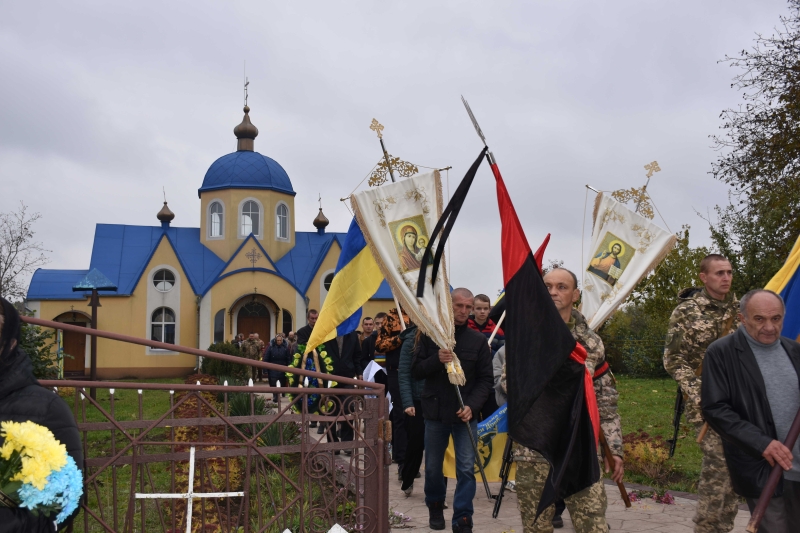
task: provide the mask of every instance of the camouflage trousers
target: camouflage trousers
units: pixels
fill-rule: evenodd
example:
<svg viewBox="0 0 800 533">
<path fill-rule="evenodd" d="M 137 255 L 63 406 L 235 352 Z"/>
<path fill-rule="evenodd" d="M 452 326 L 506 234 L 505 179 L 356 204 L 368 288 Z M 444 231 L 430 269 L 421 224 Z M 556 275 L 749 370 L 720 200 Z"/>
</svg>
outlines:
<svg viewBox="0 0 800 533">
<path fill-rule="evenodd" d="M 734 529 L 734 520 L 738 512 L 739 496 L 735 494 L 732 488 L 729 471 L 725 462 L 721 439 L 717 433 L 709 429 L 700 445 L 703 455 L 700 477 L 697 488 L 699 498 L 694 519 L 695 524 L 694 533 L 726 533 Z M 703 424 L 697 424 L 695 429 L 699 432 Z"/>
<path fill-rule="evenodd" d="M 555 505 L 550 505 L 534 523 L 537 508 L 549 470 L 549 464 L 534 462 L 517 462 L 516 481 L 518 504 L 522 518 L 524 533 L 552 533 L 554 529 L 551 523 L 555 513 Z M 607 504 L 607 499 L 602 479 L 580 492 L 565 499 L 566 506 L 569 512 L 576 533 L 608 533 L 605 515 Z"/>
</svg>

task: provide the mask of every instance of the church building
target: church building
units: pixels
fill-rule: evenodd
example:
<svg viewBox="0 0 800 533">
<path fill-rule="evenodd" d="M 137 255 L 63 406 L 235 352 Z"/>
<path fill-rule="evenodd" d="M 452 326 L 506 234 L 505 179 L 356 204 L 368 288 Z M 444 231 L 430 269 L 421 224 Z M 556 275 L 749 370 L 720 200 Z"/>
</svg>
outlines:
<svg viewBox="0 0 800 533">
<path fill-rule="evenodd" d="M 199 227 L 173 227 L 174 215 L 165 203 L 157 215 L 157 226 L 139 226 L 97 223 L 89 268 L 84 270 L 37 269 L 32 279 L 25 304 L 40 318 L 89 327 L 90 323 L 89 292 L 73 289 L 91 274 L 91 279 L 103 279 L 117 290 L 99 292 L 98 329 L 174 344 L 205 349 L 213 343 L 232 339 L 237 333 L 257 332 L 266 343 L 278 332 L 289 332 L 305 325 L 307 309 L 320 309 L 330 287 L 345 234 L 326 231 L 329 222 L 320 208 L 313 221 L 314 231 L 295 231 L 295 190 L 287 172 L 274 160 L 253 150 L 258 130 L 250 121 L 249 107 L 245 106 L 243 121 L 234 128 L 238 149 L 212 162 L 198 191 L 200 200 Z M 197 365 L 196 356 L 98 338 L 97 375 L 103 379 L 173 377 L 189 374 Z M 89 374 L 89 336 L 62 331 L 65 376 Z M 386 281 L 363 309 L 366 317 L 394 306 Z"/>
</svg>

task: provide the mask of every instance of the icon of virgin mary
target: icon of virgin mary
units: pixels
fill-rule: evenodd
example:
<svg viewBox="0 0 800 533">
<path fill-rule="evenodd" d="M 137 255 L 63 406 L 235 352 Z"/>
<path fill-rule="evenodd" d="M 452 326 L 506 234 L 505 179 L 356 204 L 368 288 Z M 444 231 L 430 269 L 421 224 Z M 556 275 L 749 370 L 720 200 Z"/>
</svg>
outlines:
<svg viewBox="0 0 800 533">
<path fill-rule="evenodd" d="M 418 231 L 411 225 L 406 225 L 401 228 L 400 234 L 402 238 L 402 248 L 399 254 L 399 258 L 403 269 L 406 271 L 418 270 L 421 266 L 421 259 L 424 248 L 418 247 Z"/>
</svg>

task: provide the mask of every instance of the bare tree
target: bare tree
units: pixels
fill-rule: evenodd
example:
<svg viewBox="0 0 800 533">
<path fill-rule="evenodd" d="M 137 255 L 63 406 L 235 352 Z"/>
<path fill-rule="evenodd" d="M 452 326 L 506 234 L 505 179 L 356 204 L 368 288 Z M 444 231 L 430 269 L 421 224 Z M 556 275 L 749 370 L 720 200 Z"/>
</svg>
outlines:
<svg viewBox="0 0 800 533">
<path fill-rule="evenodd" d="M 28 214 L 28 207 L 21 201 L 20 206 L 16 211 L 8 213 L 0 213 L 0 296 L 10 300 L 18 300 L 24 298 L 26 291 L 24 283 L 26 275 L 31 273 L 49 261 L 45 254 L 50 251 L 43 248 L 42 243 L 34 241 L 33 225 L 42 217 L 40 213 Z"/>
</svg>

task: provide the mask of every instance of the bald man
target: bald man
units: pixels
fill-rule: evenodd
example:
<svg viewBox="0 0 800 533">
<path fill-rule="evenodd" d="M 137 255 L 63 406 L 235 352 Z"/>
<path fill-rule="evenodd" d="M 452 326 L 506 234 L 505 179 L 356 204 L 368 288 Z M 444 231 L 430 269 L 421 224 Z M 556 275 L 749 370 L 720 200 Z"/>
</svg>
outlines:
<svg viewBox="0 0 800 533">
<path fill-rule="evenodd" d="M 772 466 L 777 463 L 783 470 L 783 479 L 772 499 L 759 528 L 759 533 L 800 532 L 800 447 L 796 442 L 791 449 L 782 444 L 800 407 L 800 344 L 781 335 L 786 306 L 780 296 L 771 291 L 756 289 L 742 296 L 739 306 L 739 319 L 742 325 L 735 333 L 714 342 L 707 348 L 702 369 L 701 402 L 703 417 L 720 436 L 733 490 L 737 494 L 744 497 L 752 513 L 762 492 Z"/>
<path fill-rule="evenodd" d="M 468 431 L 472 432 L 477 443 L 477 425 L 476 416 L 493 388 L 492 356 L 484 335 L 469 328 L 468 322 L 474 299 L 473 294 L 463 287 L 452 291 L 452 302 L 456 344 L 452 352 L 441 348 L 425 335 L 421 336 L 414 350 L 411 371 L 414 379 L 426 379 L 421 398 L 422 414 L 425 420 L 425 500 L 429 510 L 429 525 L 432 530 L 443 530 L 446 526 L 443 510 L 446 492 L 443 470 L 445 451 L 452 435 L 456 457 L 456 484 L 453 506 L 452 526 L 454 533 L 472 533 L 473 500 L 476 492 L 476 482 L 474 472 L 475 455 Z M 453 351 L 458 356 L 466 378 L 466 384 L 460 388 L 465 407 L 460 407 L 454 385 L 449 382 L 444 364 L 453 361 Z"/>
</svg>

